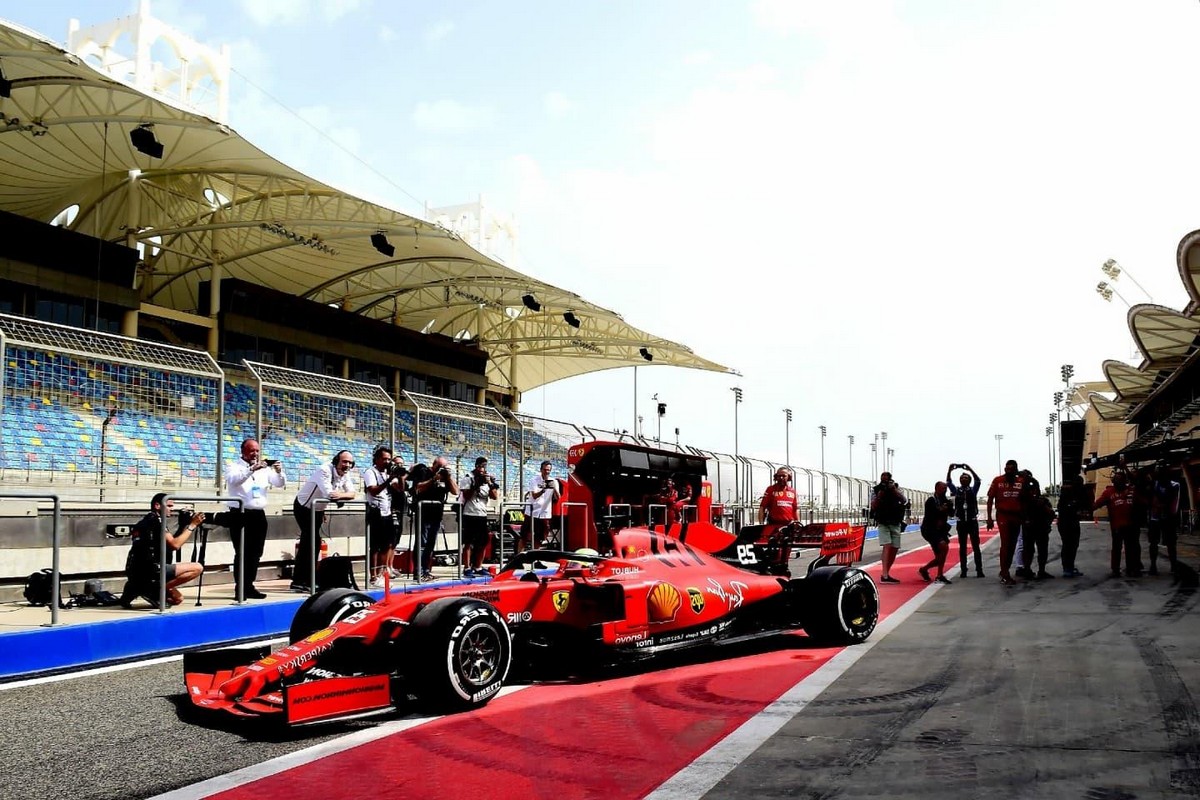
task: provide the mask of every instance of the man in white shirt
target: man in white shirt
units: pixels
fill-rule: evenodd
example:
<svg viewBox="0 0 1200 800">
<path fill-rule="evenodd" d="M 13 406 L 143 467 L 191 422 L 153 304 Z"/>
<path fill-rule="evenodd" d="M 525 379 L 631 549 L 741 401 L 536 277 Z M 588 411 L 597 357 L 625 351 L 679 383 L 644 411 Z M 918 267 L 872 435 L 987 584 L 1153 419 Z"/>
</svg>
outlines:
<svg viewBox="0 0 1200 800">
<path fill-rule="evenodd" d="M 356 493 L 351 482 L 351 471 L 355 463 L 350 451 L 342 450 L 330 462 L 316 469 L 297 493 L 293 503 L 293 514 L 300 531 L 299 548 L 296 559 L 291 590 L 303 593 L 312 593 L 312 587 L 310 583 L 313 573 L 314 534 L 321 529 L 325 515 L 325 504 L 316 505 L 315 526 L 312 514 L 315 502 L 322 499 L 332 502 L 354 499 Z"/>
<path fill-rule="evenodd" d="M 241 509 L 234 503 L 229 503 L 228 526 L 235 552 L 234 573 L 238 599 L 261 599 L 266 596 L 254 586 L 265 544 L 267 525 L 265 510 L 267 503 L 267 492 L 270 487 L 285 488 L 286 480 L 281 463 L 277 460 L 262 461 L 260 443 L 251 437 L 242 442 L 240 459 L 228 462 L 225 467 L 226 484 L 229 495 L 243 500 Z"/>
<path fill-rule="evenodd" d="M 551 539 L 551 522 L 555 505 L 561 497 L 562 492 L 561 483 L 558 479 L 551 476 L 552 466 L 551 461 L 543 461 L 531 495 L 532 505 L 534 544 L 539 547 Z"/>
<path fill-rule="evenodd" d="M 498 485 L 494 477 L 487 472 L 487 459 L 481 456 L 476 459 L 475 470 L 464 476 L 460 484 L 462 491 L 462 529 L 461 534 L 464 547 L 464 577 L 472 577 L 483 574 L 482 563 L 487 548 L 489 533 L 487 525 L 490 501 L 498 497 Z"/>
</svg>

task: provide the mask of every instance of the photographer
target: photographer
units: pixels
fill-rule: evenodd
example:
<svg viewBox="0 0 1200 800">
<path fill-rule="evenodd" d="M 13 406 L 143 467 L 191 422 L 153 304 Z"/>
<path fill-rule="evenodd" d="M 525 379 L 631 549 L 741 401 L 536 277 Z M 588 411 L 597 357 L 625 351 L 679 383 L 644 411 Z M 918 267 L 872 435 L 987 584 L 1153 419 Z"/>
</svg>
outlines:
<svg viewBox="0 0 1200 800">
<path fill-rule="evenodd" d="M 234 570 L 235 582 L 241 580 L 240 586 L 235 586 L 235 596 L 247 599 L 261 599 L 266 596 L 254 586 L 265 544 L 267 529 L 265 509 L 267 505 L 267 492 L 271 487 L 282 488 L 287 484 L 280 461 L 262 459 L 259 442 L 251 438 L 242 441 L 240 458 L 226 465 L 226 484 L 229 495 L 243 500 L 242 507 L 230 502 L 227 517 L 227 523 L 235 553 Z"/>
<path fill-rule="evenodd" d="M 368 535 L 368 550 L 370 554 L 372 574 L 371 586 L 378 589 L 384 587 L 384 572 L 388 572 L 390 577 L 398 577 L 391 569 L 391 557 L 399 540 L 398 520 L 393 505 L 394 493 L 404 487 L 403 477 L 407 470 L 393 471 L 392 460 L 392 450 L 381 445 L 374 450 L 372 466 L 363 471 L 363 482 L 367 505 L 366 512 Z"/>
<path fill-rule="evenodd" d="M 127 580 L 119 602 L 127 609 L 138 596 L 142 596 L 154 607 L 160 602 L 157 596 L 160 574 L 161 539 L 165 536 L 168 560 L 179 550 L 196 531 L 205 518 L 203 513 L 188 514 L 181 511 L 178 528 L 174 534 L 164 530 L 164 521 L 170 520 L 174 509 L 174 500 L 165 501 L 166 493 L 159 492 L 152 498 L 150 512 L 134 525 L 131 534 L 131 545 L 125 568 Z M 199 577 L 205 568 L 201 564 L 193 562 L 167 563 L 166 570 L 167 603 L 178 606 L 184 598 L 177 587 Z"/>
<path fill-rule="evenodd" d="M 440 456 L 433 461 L 432 468 L 422 464 L 415 465 L 409 476 L 412 487 L 412 498 L 419 523 L 418 533 L 421 552 L 421 565 L 414 564 L 414 576 L 423 582 L 434 579 L 431 570 L 436 536 L 441 527 L 445 502 L 448 495 L 458 495 L 459 488 L 450 472 L 447 459 Z M 420 569 L 420 575 L 415 574 Z"/>
<path fill-rule="evenodd" d="M 878 537 L 882 550 L 882 574 L 880 580 L 884 583 L 899 583 L 900 581 L 889 574 L 899 550 L 907 500 L 890 472 L 882 472 L 880 478 L 880 483 L 874 487 L 870 508 L 873 517 L 877 523 Z"/>
<path fill-rule="evenodd" d="M 530 496 L 531 500 L 531 513 L 533 520 L 533 541 L 535 546 L 544 546 L 552 540 L 552 519 L 555 506 L 562 497 L 562 488 L 560 480 L 552 476 L 552 465 L 550 461 L 543 461 L 540 465 L 539 473 Z"/>
<path fill-rule="evenodd" d="M 930 569 L 936 567 L 937 573 L 936 581 L 945 584 L 952 583 L 944 574 L 945 562 L 948 554 L 950 525 L 948 519 L 954 510 L 954 505 L 947 495 L 948 483 L 939 480 L 935 485 L 934 492 L 926 501 L 921 526 L 922 537 L 929 543 L 933 553 L 933 558 L 917 570 L 926 583 L 931 582 Z"/>
<path fill-rule="evenodd" d="M 487 548 L 489 533 L 487 525 L 490 501 L 498 497 L 498 484 L 494 476 L 487 472 L 487 459 L 481 456 L 476 459 L 475 468 L 462 479 L 462 500 L 463 506 L 461 540 L 463 548 L 464 577 L 472 577 L 484 574 L 482 563 Z"/>
<path fill-rule="evenodd" d="M 984 577 L 980 547 L 978 513 L 978 492 L 981 486 L 981 477 L 967 464 L 949 464 L 946 479 L 949 493 L 953 496 L 960 561 L 960 578 L 967 577 L 968 539 L 974 555 L 975 567 L 977 577 Z M 951 479 L 951 472 L 954 468 L 964 470 L 959 477 L 959 486 L 955 486 Z"/>
</svg>

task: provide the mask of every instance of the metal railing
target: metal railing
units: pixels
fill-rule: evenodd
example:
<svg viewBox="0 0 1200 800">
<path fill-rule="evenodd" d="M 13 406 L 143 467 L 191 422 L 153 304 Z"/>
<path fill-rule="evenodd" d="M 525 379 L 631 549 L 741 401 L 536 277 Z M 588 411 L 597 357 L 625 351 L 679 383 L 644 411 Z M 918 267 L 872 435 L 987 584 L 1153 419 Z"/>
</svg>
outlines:
<svg viewBox="0 0 1200 800">
<path fill-rule="evenodd" d="M 60 535 L 61 517 L 61 502 L 58 494 L 31 495 L 25 494 L 0 493 L 0 499 L 14 499 L 44 501 L 49 501 L 53 503 L 52 540 L 51 591 L 52 595 L 50 605 L 51 619 L 48 626 L 56 625 L 58 621 L 60 590 L 60 563 L 61 541 Z"/>
<path fill-rule="evenodd" d="M 369 588 L 370 582 L 370 569 L 369 524 L 365 510 L 368 505 L 365 500 L 331 500 L 327 498 L 314 498 L 309 508 L 311 537 L 310 572 L 308 586 L 310 595 L 315 593 L 317 588 L 317 558 L 321 536 L 317 523 L 318 506 L 325 508 L 332 504 L 340 508 L 347 505 L 363 508 L 364 574 L 364 588 Z M 347 534 L 347 546 L 348 556 L 351 546 L 351 536 Z M 331 516 L 328 512 L 324 512 L 326 520 Z"/>
</svg>

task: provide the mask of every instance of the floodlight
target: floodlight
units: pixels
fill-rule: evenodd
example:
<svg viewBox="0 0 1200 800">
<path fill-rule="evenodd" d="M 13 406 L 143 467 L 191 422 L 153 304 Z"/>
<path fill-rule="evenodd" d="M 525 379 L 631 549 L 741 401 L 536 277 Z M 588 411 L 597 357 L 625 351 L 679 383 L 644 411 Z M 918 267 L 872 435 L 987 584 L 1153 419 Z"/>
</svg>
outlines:
<svg viewBox="0 0 1200 800">
<path fill-rule="evenodd" d="M 642 358 L 648 362 L 653 360 L 653 355 L 646 347 L 642 347 L 639 351 Z"/>
<path fill-rule="evenodd" d="M 572 327 L 578 329 L 581 325 L 581 321 L 570 311 L 568 311 L 563 314 L 563 320 Z"/>
<path fill-rule="evenodd" d="M 376 250 L 385 256 L 389 257 L 393 257 L 395 253 L 395 247 L 391 245 L 386 236 L 381 230 L 371 235 L 370 239 L 373 246 Z"/>
<path fill-rule="evenodd" d="M 533 294 L 526 294 L 522 296 L 522 302 L 526 308 L 532 311 L 537 312 L 541 310 L 541 305 L 536 299 Z"/>
<path fill-rule="evenodd" d="M 152 128 L 152 124 L 146 123 L 130 131 L 130 142 L 136 150 L 151 157 L 162 159 L 164 152 L 164 145 L 156 140 Z"/>
</svg>

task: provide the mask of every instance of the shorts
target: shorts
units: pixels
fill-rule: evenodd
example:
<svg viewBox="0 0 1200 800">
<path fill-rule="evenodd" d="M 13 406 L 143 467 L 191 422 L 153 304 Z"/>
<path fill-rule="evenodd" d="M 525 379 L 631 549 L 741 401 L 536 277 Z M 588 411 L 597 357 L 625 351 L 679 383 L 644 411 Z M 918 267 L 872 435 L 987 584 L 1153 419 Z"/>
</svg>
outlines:
<svg viewBox="0 0 1200 800">
<path fill-rule="evenodd" d="M 885 546 L 890 545 L 899 548 L 901 545 L 901 536 L 904 526 L 900 523 L 884 523 L 880 522 L 877 527 L 878 533 L 878 540 L 881 546 Z"/>
<path fill-rule="evenodd" d="M 921 534 L 923 539 L 932 546 L 949 542 L 949 534 L 938 531 L 939 532 L 928 533 L 922 529 Z"/>
<path fill-rule="evenodd" d="M 487 525 L 488 521 L 486 516 L 463 515 L 462 520 L 462 541 L 465 546 L 482 547 L 486 545 L 489 533 Z"/>
<path fill-rule="evenodd" d="M 371 553 L 383 553 L 395 548 L 398 541 L 398 530 L 395 518 L 391 515 L 384 516 L 372 508 L 367 513 L 369 541 L 369 549 Z"/>
</svg>

